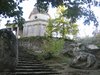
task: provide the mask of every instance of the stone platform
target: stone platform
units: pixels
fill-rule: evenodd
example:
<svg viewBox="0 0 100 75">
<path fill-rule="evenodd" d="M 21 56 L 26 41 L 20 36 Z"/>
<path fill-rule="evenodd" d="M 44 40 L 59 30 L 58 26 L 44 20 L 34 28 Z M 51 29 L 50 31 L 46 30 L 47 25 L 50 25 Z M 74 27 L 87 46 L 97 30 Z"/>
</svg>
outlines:
<svg viewBox="0 0 100 75">
<path fill-rule="evenodd" d="M 63 75 L 100 75 L 100 69 L 92 70 L 88 70 L 78 69 L 70 68 L 66 68 L 66 69 L 63 73 Z"/>
</svg>

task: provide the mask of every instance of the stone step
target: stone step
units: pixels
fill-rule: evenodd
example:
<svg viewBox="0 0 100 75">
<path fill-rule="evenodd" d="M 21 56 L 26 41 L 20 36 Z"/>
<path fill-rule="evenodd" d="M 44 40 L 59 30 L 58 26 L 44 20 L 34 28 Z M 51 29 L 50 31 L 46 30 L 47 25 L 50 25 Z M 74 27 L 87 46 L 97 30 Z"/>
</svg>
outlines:
<svg viewBox="0 0 100 75">
<path fill-rule="evenodd" d="M 20 60 L 35 60 L 37 59 L 31 58 L 17 58 Z"/>
<path fill-rule="evenodd" d="M 48 69 L 17 69 L 14 71 L 19 72 L 42 72 L 40 71 L 45 72 L 54 72 L 54 70 Z"/>
<path fill-rule="evenodd" d="M 50 74 L 54 75 L 57 74 L 55 75 L 59 75 L 59 73 L 53 72 L 17 72 L 13 74 L 16 75 L 52 75 Z"/>
<path fill-rule="evenodd" d="M 22 59 L 17 61 L 20 62 L 38 62 L 39 64 L 39 61 L 35 60 L 31 60 L 27 59 L 29 60 L 25 59 L 27 60 Z M 42 63 L 42 62 L 41 61 L 41 63 Z"/>
<path fill-rule="evenodd" d="M 16 65 L 28 65 L 39 66 L 46 66 L 43 64 L 33 63 L 29 62 L 31 63 L 19 63 Z"/>
<path fill-rule="evenodd" d="M 39 61 L 31 59 L 18 59 L 18 61 L 22 61 L 23 63 L 23 61 L 30 62 L 39 62 Z M 41 63 L 42 63 L 42 62 L 41 61 Z"/>
<path fill-rule="evenodd" d="M 20 56 L 17 58 L 31 58 L 35 59 L 35 57 L 33 56 Z"/>
<path fill-rule="evenodd" d="M 18 66 L 15 68 L 20 69 L 47 69 L 49 67 L 43 66 L 37 66 L 33 65 L 35 66 Z"/>
<path fill-rule="evenodd" d="M 19 57 L 30 57 L 35 58 L 37 56 L 26 54 L 20 54 Z"/>
<path fill-rule="evenodd" d="M 57 73 L 55 69 L 54 71 L 51 67 L 50 69 L 50 66 L 48 66 L 42 63 L 41 61 L 37 60 L 36 56 L 29 54 L 28 53 L 23 51 L 24 52 L 20 52 L 19 50 L 19 55 L 17 64 L 16 69 L 14 73 L 11 75 L 59 75 L 58 71 Z"/>
<path fill-rule="evenodd" d="M 34 59 L 35 61 L 35 58 L 33 57 L 24 56 L 22 57 L 18 57 L 18 59 Z"/>
<path fill-rule="evenodd" d="M 18 64 L 43 64 L 40 62 L 35 61 L 31 62 L 33 61 L 28 62 L 26 61 L 27 62 L 23 61 L 18 61 Z"/>
<path fill-rule="evenodd" d="M 41 61 L 35 60 L 18 60 L 18 62 L 39 62 Z"/>
<path fill-rule="evenodd" d="M 17 64 L 17 66 L 44 66 L 46 65 L 40 64 Z"/>
<path fill-rule="evenodd" d="M 31 63 L 38 62 L 36 63 L 40 62 L 36 60 L 28 60 L 30 61 L 23 60 L 19 60 L 18 63 Z"/>
<path fill-rule="evenodd" d="M 20 60 L 35 60 L 37 59 L 31 58 L 17 58 Z"/>
</svg>

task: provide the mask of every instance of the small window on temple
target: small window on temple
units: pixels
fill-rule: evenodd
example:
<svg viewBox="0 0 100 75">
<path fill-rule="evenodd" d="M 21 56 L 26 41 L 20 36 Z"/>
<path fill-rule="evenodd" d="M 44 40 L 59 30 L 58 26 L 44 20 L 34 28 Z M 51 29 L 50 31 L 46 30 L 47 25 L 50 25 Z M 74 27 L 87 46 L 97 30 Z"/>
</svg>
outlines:
<svg viewBox="0 0 100 75">
<path fill-rule="evenodd" d="M 37 16 L 35 16 L 35 19 L 37 19 Z"/>
</svg>

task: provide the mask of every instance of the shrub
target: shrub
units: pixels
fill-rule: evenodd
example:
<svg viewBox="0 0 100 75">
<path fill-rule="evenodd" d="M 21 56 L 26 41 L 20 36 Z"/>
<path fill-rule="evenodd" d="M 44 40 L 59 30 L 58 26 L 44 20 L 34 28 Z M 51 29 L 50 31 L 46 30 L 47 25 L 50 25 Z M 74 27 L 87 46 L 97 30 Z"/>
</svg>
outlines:
<svg viewBox="0 0 100 75">
<path fill-rule="evenodd" d="M 40 47 L 41 50 L 39 54 L 37 50 L 37 54 L 36 54 L 39 58 L 40 59 L 50 59 L 60 54 L 60 53 L 63 49 L 64 41 L 65 40 L 57 38 L 43 37 L 23 37 L 25 38 L 21 38 L 18 40 L 24 42 L 22 43 L 27 42 L 30 44 L 31 42 L 32 44 L 38 46 L 36 47 Z M 27 46 L 27 48 L 25 44 L 24 48 L 25 46 L 27 50 L 28 48 L 28 53 L 32 53 L 36 52 L 36 50 L 31 48 L 33 46 Z M 27 44 L 28 43 L 26 43 L 26 44 Z M 23 45 L 22 44 L 22 46 L 23 46 Z M 29 49 L 29 47 L 30 47 L 30 48 Z"/>
<path fill-rule="evenodd" d="M 63 49 L 64 40 L 62 39 L 52 38 L 48 38 L 48 39 L 44 41 L 43 50 L 44 58 L 48 59 L 47 58 L 49 59 L 56 56 L 60 54 L 60 53 Z"/>
</svg>

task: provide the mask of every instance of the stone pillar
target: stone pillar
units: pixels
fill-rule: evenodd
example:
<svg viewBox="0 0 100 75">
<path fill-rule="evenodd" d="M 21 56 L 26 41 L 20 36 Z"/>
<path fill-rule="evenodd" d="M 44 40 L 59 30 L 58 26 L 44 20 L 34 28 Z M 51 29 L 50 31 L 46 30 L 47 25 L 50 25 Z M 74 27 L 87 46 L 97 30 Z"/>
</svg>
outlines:
<svg viewBox="0 0 100 75">
<path fill-rule="evenodd" d="M 17 26 L 16 36 L 18 39 L 19 33 L 19 27 Z"/>
<path fill-rule="evenodd" d="M 7 73 L 5 72 L 10 72 L 14 71 L 15 68 L 17 63 L 18 57 L 18 46 L 16 37 L 13 33 L 12 31 L 6 29 L 2 29 L 1 31 L 0 29 L 0 75 L 1 75 L 1 72 Z M 3 73 L 2 75 L 4 75 Z"/>
</svg>

